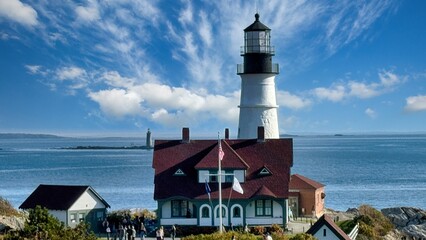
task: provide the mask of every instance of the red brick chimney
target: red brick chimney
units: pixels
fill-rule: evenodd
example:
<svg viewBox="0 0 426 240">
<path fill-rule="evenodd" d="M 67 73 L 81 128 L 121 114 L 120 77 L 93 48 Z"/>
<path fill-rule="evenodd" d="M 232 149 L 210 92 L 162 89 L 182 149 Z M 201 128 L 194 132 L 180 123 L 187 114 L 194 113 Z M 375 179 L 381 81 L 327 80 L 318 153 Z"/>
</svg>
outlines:
<svg viewBox="0 0 426 240">
<path fill-rule="evenodd" d="M 229 138 L 229 129 L 227 128 L 225 128 L 225 139 L 228 140 Z"/>
<path fill-rule="evenodd" d="M 183 129 L 182 127 L 182 142 L 187 143 L 189 143 L 190 139 L 190 133 L 189 128 L 184 127 Z"/>
<path fill-rule="evenodd" d="M 264 126 L 258 126 L 257 135 L 257 141 L 260 142 L 264 142 L 265 140 L 265 133 Z"/>
</svg>

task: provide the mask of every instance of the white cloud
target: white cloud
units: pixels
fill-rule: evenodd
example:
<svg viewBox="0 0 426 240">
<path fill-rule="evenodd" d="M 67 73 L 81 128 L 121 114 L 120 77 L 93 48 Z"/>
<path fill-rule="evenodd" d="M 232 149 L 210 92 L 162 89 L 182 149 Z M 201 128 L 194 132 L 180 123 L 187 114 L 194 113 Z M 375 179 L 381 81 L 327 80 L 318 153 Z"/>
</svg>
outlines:
<svg viewBox="0 0 426 240">
<path fill-rule="evenodd" d="M 408 77 L 406 76 L 400 76 L 396 74 L 391 71 L 381 70 L 378 74 L 379 81 L 372 82 L 368 83 L 357 81 L 352 80 L 345 82 L 333 83 L 330 88 L 320 87 L 316 88 L 311 91 L 314 96 L 321 100 L 328 100 L 334 102 L 338 102 L 342 101 L 351 97 L 355 97 L 361 99 L 366 99 L 374 97 L 393 91 L 396 87 L 405 82 Z"/>
<path fill-rule="evenodd" d="M 377 117 L 377 113 L 372 109 L 370 108 L 368 108 L 365 110 L 365 114 L 371 118 L 374 119 Z"/>
<path fill-rule="evenodd" d="M 85 76 L 86 75 L 86 71 L 84 69 L 77 67 L 73 66 L 71 67 L 63 67 L 57 70 L 56 73 L 58 79 L 63 80 L 72 80 L 81 78 Z"/>
<path fill-rule="evenodd" d="M 419 95 L 417 96 L 411 96 L 407 98 L 406 99 L 406 103 L 405 110 L 411 112 L 426 111 L 426 95 Z"/>
<path fill-rule="evenodd" d="M 30 5 L 20 2 L 22 1 L 16 0 L 0 0 L 0 17 L 4 17 L 8 19 L 19 23 L 26 26 L 34 26 L 38 24 L 37 15 L 36 9 L 35 11 Z"/>
<path fill-rule="evenodd" d="M 379 86 L 377 83 L 367 84 L 360 82 L 351 81 L 348 83 L 349 91 L 350 89 L 349 95 L 357 97 L 363 99 L 371 98 L 372 97 L 377 96 L 381 93 L 377 90 Z"/>
<path fill-rule="evenodd" d="M 200 21 L 199 32 L 200 36 L 202 40 L 207 47 L 210 47 L 213 41 L 212 32 L 212 26 L 211 26 L 206 13 L 203 11 L 200 12 L 201 23 Z"/>
<path fill-rule="evenodd" d="M 343 1 L 335 2 L 331 5 L 325 7 L 330 16 L 323 21 L 326 22 L 325 27 L 326 34 L 324 36 L 324 40 L 330 55 L 334 54 L 337 50 L 358 38 L 369 29 L 376 20 L 382 16 L 385 11 L 391 9 L 395 4 L 391 1 L 386 0 L 382 1 L 369 1 L 365 2 L 355 1 Z"/>
<path fill-rule="evenodd" d="M 309 107 L 312 105 L 312 101 L 309 99 L 304 99 L 301 97 L 294 95 L 287 91 L 281 91 L 279 90 L 275 93 L 277 93 L 277 102 L 280 107 L 284 107 L 297 110 Z"/>
<path fill-rule="evenodd" d="M 343 100 L 346 95 L 345 91 L 346 91 L 344 86 L 340 85 L 335 85 L 330 88 L 326 88 L 322 87 L 316 88 L 313 90 L 313 93 L 318 99 L 323 100 L 328 100 L 334 102 L 338 102 L 342 100 Z"/>
<path fill-rule="evenodd" d="M 183 24 L 191 23 L 193 20 L 193 11 L 191 1 L 185 1 L 186 3 L 186 7 L 182 10 L 179 12 L 179 16 L 178 20 Z"/>
<path fill-rule="evenodd" d="M 156 83 L 138 83 L 135 79 L 122 77 L 119 73 L 110 71 L 102 74 L 100 78 L 109 86 L 114 89 L 106 90 L 93 91 L 88 94 L 89 98 L 98 103 L 101 109 L 106 115 L 118 118 L 122 118 L 128 116 L 141 116 L 155 122 L 169 126 L 180 126 L 190 124 L 195 125 L 209 119 L 217 119 L 220 121 L 236 123 L 238 116 L 238 110 L 237 106 L 239 99 L 239 93 L 235 92 L 228 96 L 209 94 L 203 91 L 199 92 L 192 91 L 182 87 L 172 87 L 164 84 Z"/>
<path fill-rule="evenodd" d="M 99 104 L 102 111 L 106 114 L 114 117 L 121 118 L 127 116 L 141 115 L 143 111 L 140 105 L 140 103 L 142 100 L 136 93 L 127 91 L 122 89 L 113 89 L 109 90 L 103 90 L 96 92 L 92 92 L 88 95 L 91 99 Z"/>
<path fill-rule="evenodd" d="M 0 39 L 3 40 L 8 40 L 10 39 L 19 40 L 19 37 L 15 35 L 11 35 L 7 33 L 3 32 L 0 31 Z"/>
<path fill-rule="evenodd" d="M 25 66 L 31 75 L 32 74 L 39 74 L 41 69 L 41 66 L 39 65 L 25 65 Z"/>
<path fill-rule="evenodd" d="M 386 88 L 390 88 L 401 83 L 401 82 L 405 81 L 407 77 L 405 76 L 401 77 L 395 74 L 391 71 L 381 70 L 383 71 L 379 72 L 379 77 L 381 85 Z"/>
<path fill-rule="evenodd" d="M 89 2 L 88 6 L 85 7 L 81 6 L 76 7 L 75 11 L 79 20 L 85 22 L 90 22 L 101 19 L 100 18 L 100 15 L 99 8 L 98 4 L 96 0 L 89 0 Z"/>
<path fill-rule="evenodd" d="M 135 83 L 135 79 L 122 77 L 118 72 L 114 71 L 109 71 L 104 73 L 103 73 L 101 78 L 106 81 L 107 84 L 113 87 L 118 87 L 131 88 Z"/>
</svg>

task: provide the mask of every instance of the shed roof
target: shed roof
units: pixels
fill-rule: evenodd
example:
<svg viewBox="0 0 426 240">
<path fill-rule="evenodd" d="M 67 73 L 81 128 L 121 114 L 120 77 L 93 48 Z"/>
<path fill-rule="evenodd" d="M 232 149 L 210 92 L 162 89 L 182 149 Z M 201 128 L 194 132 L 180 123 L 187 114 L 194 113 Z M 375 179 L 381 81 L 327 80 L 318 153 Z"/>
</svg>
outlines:
<svg viewBox="0 0 426 240">
<path fill-rule="evenodd" d="M 53 210 L 68 210 L 78 199 L 85 191 L 91 191 L 108 209 L 110 206 L 92 187 L 85 185 L 46 185 L 42 184 L 37 187 L 29 197 L 18 207 L 21 209 L 30 209 L 34 208 L 39 205 L 48 209 Z"/>
<path fill-rule="evenodd" d="M 308 234 L 315 235 L 316 232 L 322 228 L 322 226 L 326 225 L 340 240 L 351 240 L 347 234 L 337 226 L 334 222 L 328 215 L 324 214 L 324 215 L 320 217 L 320 218 L 306 233 Z"/>
</svg>

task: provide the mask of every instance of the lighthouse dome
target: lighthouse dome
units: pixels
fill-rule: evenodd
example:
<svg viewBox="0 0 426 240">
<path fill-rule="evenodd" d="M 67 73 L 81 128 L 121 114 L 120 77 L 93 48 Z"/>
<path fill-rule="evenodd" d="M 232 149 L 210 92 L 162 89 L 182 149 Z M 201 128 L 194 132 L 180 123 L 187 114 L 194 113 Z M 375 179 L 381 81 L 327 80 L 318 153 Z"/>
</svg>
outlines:
<svg viewBox="0 0 426 240">
<path fill-rule="evenodd" d="M 244 29 L 244 32 L 253 31 L 263 31 L 272 30 L 269 28 L 265 25 L 259 21 L 259 17 L 260 17 L 258 13 L 256 13 L 255 16 L 255 20 L 251 25 Z"/>
</svg>

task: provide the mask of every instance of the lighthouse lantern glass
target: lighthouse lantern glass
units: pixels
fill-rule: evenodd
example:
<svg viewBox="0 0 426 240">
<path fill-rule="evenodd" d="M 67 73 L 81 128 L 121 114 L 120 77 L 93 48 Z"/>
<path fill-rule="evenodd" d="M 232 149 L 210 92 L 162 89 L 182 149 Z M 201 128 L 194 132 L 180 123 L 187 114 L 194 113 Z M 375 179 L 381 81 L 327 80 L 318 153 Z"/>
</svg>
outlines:
<svg viewBox="0 0 426 240">
<path fill-rule="evenodd" d="M 245 39 L 246 53 L 265 53 L 269 52 L 270 47 L 270 32 L 268 31 L 249 31 L 245 33 Z"/>
</svg>

